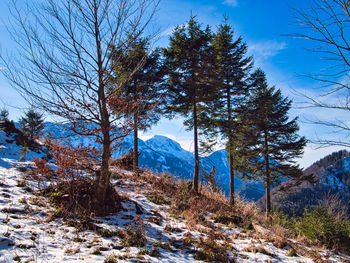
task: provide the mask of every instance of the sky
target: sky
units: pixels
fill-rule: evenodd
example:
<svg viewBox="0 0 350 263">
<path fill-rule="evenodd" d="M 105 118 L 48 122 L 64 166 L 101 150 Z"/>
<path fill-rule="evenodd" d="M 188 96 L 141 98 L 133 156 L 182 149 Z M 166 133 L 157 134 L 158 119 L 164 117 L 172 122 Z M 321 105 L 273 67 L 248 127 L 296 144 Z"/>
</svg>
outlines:
<svg viewBox="0 0 350 263">
<path fill-rule="evenodd" d="M 282 94 L 293 100 L 293 106 L 290 112 L 291 118 L 299 116 L 300 134 L 309 139 L 313 139 L 321 137 L 341 136 L 326 128 L 310 124 L 308 120 L 317 118 L 324 119 L 346 118 L 345 113 L 305 108 L 305 99 L 297 93 L 306 93 L 311 96 L 318 96 L 320 89 L 320 84 L 302 76 L 304 74 L 312 74 L 326 67 L 328 62 L 318 55 L 305 49 L 314 45 L 305 40 L 293 38 L 285 35 L 301 32 L 293 8 L 306 8 L 309 1 L 301 0 L 271 0 L 267 1 L 259 0 L 161 0 L 156 17 L 156 27 L 159 28 L 160 35 L 155 45 L 163 47 L 167 45 L 174 26 L 186 24 L 192 12 L 203 26 L 210 25 L 213 31 L 222 23 L 224 14 L 228 16 L 235 33 L 235 38 L 241 36 L 248 46 L 249 54 L 253 56 L 255 68 L 259 67 L 265 71 L 269 84 L 282 90 Z M 180 118 L 170 120 L 163 119 L 149 131 L 140 135 L 140 139 L 147 139 L 156 135 L 164 135 L 179 142 L 185 150 L 193 151 L 193 139 L 192 131 L 187 131 Z M 9 85 L 5 78 L 0 73 L 0 107 L 5 107 L 9 109 L 11 119 L 17 120 L 28 107 L 22 98 Z M 7 6 L 7 0 L 0 0 L 0 50 L 2 54 L 11 50 L 13 43 L 6 28 L 8 24 L 9 14 Z M 317 149 L 312 145 L 308 144 L 303 157 L 298 161 L 302 167 L 306 167 L 326 155 L 341 148 L 335 147 Z"/>
</svg>

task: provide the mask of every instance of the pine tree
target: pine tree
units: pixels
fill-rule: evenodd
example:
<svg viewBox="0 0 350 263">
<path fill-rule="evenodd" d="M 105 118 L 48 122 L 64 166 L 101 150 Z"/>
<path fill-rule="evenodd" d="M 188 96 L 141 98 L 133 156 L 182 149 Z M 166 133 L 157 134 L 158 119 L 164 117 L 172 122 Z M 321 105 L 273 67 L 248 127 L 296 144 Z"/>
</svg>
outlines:
<svg viewBox="0 0 350 263">
<path fill-rule="evenodd" d="M 268 87 L 264 72 L 259 69 L 252 74 L 252 84 L 255 88 L 251 95 L 247 104 L 239 115 L 239 117 L 241 141 L 235 142 L 240 146 L 235 148 L 238 153 L 240 166 L 243 177 L 251 179 L 262 179 L 266 187 L 266 212 L 268 216 L 271 212 L 271 198 L 270 189 L 272 185 L 279 182 L 282 177 L 297 177 L 302 175 L 301 169 L 295 163 L 295 158 L 299 157 L 303 152 L 303 148 L 306 143 L 306 139 L 297 134 L 299 129 L 296 118 L 289 120 L 288 113 L 291 107 L 292 101 L 287 98 L 283 98 L 280 90 L 273 87 Z"/>
<path fill-rule="evenodd" d="M 225 23 L 220 25 L 217 32 L 214 36 L 212 42 L 214 56 L 213 70 L 215 73 L 215 85 L 217 88 L 217 101 L 206 121 L 204 121 L 204 126 L 211 126 L 211 129 L 206 129 L 208 137 L 216 137 L 219 132 L 223 138 L 227 140 L 228 157 L 229 161 L 230 183 L 230 202 L 234 206 L 234 178 L 233 157 L 229 149 L 233 147 L 233 140 L 235 129 L 235 109 L 241 105 L 244 101 L 248 92 L 249 88 L 247 84 L 247 78 L 253 65 L 252 57 L 247 56 L 247 45 L 243 41 L 241 35 L 234 41 L 234 33 L 228 21 L 228 17 L 224 17 Z M 208 140 L 215 143 L 215 140 Z"/>
<path fill-rule="evenodd" d="M 208 25 L 204 30 L 195 18 L 192 15 L 186 26 L 181 26 L 176 28 L 173 34 L 170 38 L 170 46 L 162 51 L 166 59 L 166 63 L 169 70 L 169 81 L 167 89 L 167 94 L 169 98 L 168 106 L 168 112 L 177 113 L 186 118 L 184 124 L 189 129 L 193 129 L 194 135 L 194 147 L 195 163 L 193 179 L 193 188 L 194 192 L 198 192 L 199 178 L 199 161 L 198 132 L 199 128 L 198 123 L 199 117 L 205 109 L 205 104 L 211 102 L 213 93 L 209 80 L 210 50 L 211 31 Z"/>
<path fill-rule="evenodd" d="M 19 151 L 19 152 L 21 156 L 19 160 L 20 161 L 21 161 L 25 162 L 27 158 L 28 152 L 29 154 L 29 149 L 26 143 L 24 142 L 22 146 Z"/>
<path fill-rule="evenodd" d="M 149 53 L 150 48 L 147 39 L 138 39 L 127 49 L 120 48 L 112 50 L 112 57 L 116 62 L 113 66 L 115 74 L 113 81 L 117 86 L 121 96 L 123 96 L 128 104 L 128 108 L 125 112 L 125 117 L 132 117 L 134 138 L 133 165 L 133 170 L 137 175 L 139 171 L 138 154 L 138 130 L 145 130 L 159 121 L 160 117 L 161 109 L 164 104 L 161 86 L 165 75 L 164 67 L 161 58 L 160 50 L 157 49 Z"/>
<path fill-rule="evenodd" d="M 21 127 L 22 132 L 28 136 L 32 139 L 36 138 L 40 136 L 42 131 L 44 128 L 44 121 L 43 114 L 37 113 L 34 109 L 30 109 L 25 114 L 19 121 L 19 123 Z"/>
<path fill-rule="evenodd" d="M 9 112 L 8 111 L 6 108 L 1 108 L 0 111 L 0 120 L 3 121 L 8 121 Z"/>
</svg>

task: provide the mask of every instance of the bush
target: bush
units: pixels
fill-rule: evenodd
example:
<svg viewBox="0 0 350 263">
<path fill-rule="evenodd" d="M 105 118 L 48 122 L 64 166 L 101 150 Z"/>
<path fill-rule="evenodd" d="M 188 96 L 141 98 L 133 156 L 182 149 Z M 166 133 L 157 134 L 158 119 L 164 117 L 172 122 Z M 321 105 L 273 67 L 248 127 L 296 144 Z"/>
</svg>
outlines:
<svg viewBox="0 0 350 263">
<path fill-rule="evenodd" d="M 272 217 L 272 225 L 279 225 L 290 230 L 295 230 L 295 219 L 294 221 L 291 217 L 290 219 L 289 216 L 281 211 L 275 211 Z"/>
<path fill-rule="evenodd" d="M 125 234 L 123 230 L 120 229 L 112 230 L 102 228 L 97 231 L 97 233 L 102 237 L 109 238 L 117 236 L 121 238 L 125 238 Z"/>
<path fill-rule="evenodd" d="M 123 241 L 123 245 L 129 247 L 146 247 L 147 243 L 147 240 L 142 231 L 142 230 L 134 228 L 135 229 L 130 228 L 125 231 L 125 236 Z"/>
<path fill-rule="evenodd" d="M 231 224 L 240 225 L 244 222 L 243 221 L 241 217 L 227 214 L 225 213 L 220 213 L 218 214 L 213 216 L 214 221 L 215 223 L 219 223 L 227 225 Z"/>
<path fill-rule="evenodd" d="M 112 255 L 107 256 L 105 260 L 104 259 L 104 263 L 114 263 L 119 262 L 117 260 L 117 256 L 112 254 Z"/>
<path fill-rule="evenodd" d="M 350 222 L 343 220 L 338 220 L 334 217 L 328 214 L 326 208 L 318 207 L 310 212 L 306 210 L 303 215 L 296 223 L 296 228 L 299 232 L 312 241 L 321 243 L 330 249 L 338 249 L 342 251 L 350 252 Z"/>
<path fill-rule="evenodd" d="M 92 214 L 94 214 L 98 216 L 106 213 L 116 213 L 121 209 L 120 198 L 114 187 L 110 186 L 107 190 L 106 201 L 103 205 L 95 201 L 96 194 L 93 187 L 93 181 L 88 178 L 83 178 L 81 179 L 58 183 L 58 185 L 52 184 L 41 192 L 41 194 L 49 198 L 49 201 L 57 208 L 62 210 L 62 213 L 56 214 L 55 215 L 54 219 L 59 217 L 80 219 L 82 222 L 89 221 Z"/>
<path fill-rule="evenodd" d="M 165 200 L 163 196 L 157 193 L 153 193 L 151 194 L 150 194 L 146 196 L 148 200 L 158 205 L 169 205 L 171 202 L 167 200 Z"/>
<path fill-rule="evenodd" d="M 202 249 L 196 252 L 195 259 L 197 260 L 201 260 L 209 262 L 231 262 L 226 251 L 231 249 L 227 246 L 218 244 L 218 243 L 210 239 L 205 239 L 207 240 L 200 240 L 197 244 L 198 248 Z"/>
<path fill-rule="evenodd" d="M 66 146 L 60 145 L 52 141 L 47 141 L 46 145 L 50 152 L 57 167 L 54 169 L 49 165 L 45 159 L 34 159 L 35 166 L 32 178 L 38 182 L 38 187 L 44 181 L 50 178 L 50 185 L 41 192 L 49 198 L 56 207 L 62 207 L 65 211 L 64 216 L 69 217 L 78 217 L 86 219 L 91 215 L 102 216 L 118 212 L 121 208 L 121 200 L 114 187 L 110 184 L 106 194 L 106 200 L 102 203 L 95 189 L 94 182 L 89 175 L 98 173 L 101 171 L 95 171 L 95 167 L 98 161 L 99 150 L 89 147 L 84 147 L 80 145 L 74 148 Z"/>
</svg>

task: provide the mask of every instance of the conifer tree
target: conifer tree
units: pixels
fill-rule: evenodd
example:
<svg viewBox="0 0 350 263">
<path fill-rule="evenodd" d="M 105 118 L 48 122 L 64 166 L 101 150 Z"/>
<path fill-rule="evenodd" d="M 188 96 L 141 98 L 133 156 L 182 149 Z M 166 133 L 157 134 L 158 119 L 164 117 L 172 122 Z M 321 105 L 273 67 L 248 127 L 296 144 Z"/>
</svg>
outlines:
<svg viewBox="0 0 350 263">
<path fill-rule="evenodd" d="M 164 105 L 162 91 L 161 87 L 165 73 L 161 57 L 161 53 L 159 49 L 150 52 L 150 48 L 147 39 L 140 39 L 136 40 L 133 44 L 126 49 L 121 48 L 117 50 L 115 48 L 112 52 L 112 57 L 117 62 L 113 64 L 115 76 L 114 74 L 113 82 L 118 86 L 117 92 L 120 92 L 128 104 L 127 110 L 124 115 L 132 118 L 133 126 L 134 145 L 133 158 L 133 170 L 137 175 L 139 171 L 138 152 L 138 130 L 145 130 L 159 121 L 162 106 Z"/>
<path fill-rule="evenodd" d="M 224 16 L 225 22 L 219 26 L 218 30 L 214 35 L 212 42 L 214 61 L 212 70 L 216 76 L 213 80 L 217 90 L 216 102 L 209 115 L 201 119 L 202 123 L 208 129 L 205 129 L 208 141 L 213 144 L 217 143 L 215 139 L 219 132 L 223 139 L 227 140 L 228 157 L 229 161 L 230 183 L 230 202 L 234 206 L 234 176 L 233 157 L 229 149 L 233 147 L 233 139 L 235 131 L 235 115 L 236 108 L 242 104 L 248 93 L 249 88 L 247 84 L 247 79 L 253 64 L 252 57 L 247 56 L 247 45 L 243 41 L 241 36 L 234 40 L 234 33 L 231 26 L 228 22 L 228 18 Z"/>
<path fill-rule="evenodd" d="M 8 111 L 6 108 L 1 108 L 0 111 L 0 120 L 4 121 L 8 121 L 9 112 Z"/>
<path fill-rule="evenodd" d="M 213 90 L 209 80 L 210 72 L 210 42 L 212 35 L 208 25 L 204 30 L 195 18 L 192 16 L 185 26 L 180 26 L 176 28 L 173 34 L 170 38 L 170 43 L 169 47 L 163 50 L 169 72 L 169 81 L 167 89 L 167 94 L 169 99 L 168 104 L 169 106 L 167 110 L 170 112 L 179 114 L 186 118 L 184 124 L 189 129 L 193 129 L 194 135 L 194 147 L 195 163 L 193 179 L 193 190 L 198 193 L 199 177 L 199 160 L 198 133 L 199 127 L 198 123 L 199 117 L 204 109 L 206 103 L 212 101 Z"/>
<path fill-rule="evenodd" d="M 255 88 L 251 95 L 249 100 L 239 115 L 240 130 L 239 132 L 241 139 L 235 143 L 241 146 L 235 149 L 239 157 L 239 161 L 243 177 L 251 179 L 262 179 L 266 187 L 266 214 L 269 215 L 271 211 L 271 199 L 270 188 L 274 183 L 278 183 L 282 177 L 297 177 L 302 175 L 301 169 L 295 163 L 295 159 L 303 153 L 303 148 L 306 143 L 306 139 L 297 134 L 299 129 L 296 118 L 289 120 L 288 113 L 291 107 L 292 101 L 287 98 L 283 98 L 280 90 L 273 87 L 268 86 L 264 72 L 259 69 L 252 74 L 252 84 Z"/>
<path fill-rule="evenodd" d="M 19 123 L 21 127 L 22 132 L 28 136 L 32 139 L 39 137 L 41 133 L 44 128 L 44 121 L 43 114 L 37 113 L 34 109 L 30 109 L 25 114 L 19 121 Z"/>
</svg>

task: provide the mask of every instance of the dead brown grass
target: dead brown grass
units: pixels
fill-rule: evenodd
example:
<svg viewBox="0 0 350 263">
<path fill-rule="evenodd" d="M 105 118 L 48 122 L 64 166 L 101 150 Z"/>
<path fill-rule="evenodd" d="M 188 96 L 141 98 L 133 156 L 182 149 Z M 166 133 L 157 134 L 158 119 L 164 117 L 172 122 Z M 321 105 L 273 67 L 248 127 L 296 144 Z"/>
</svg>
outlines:
<svg viewBox="0 0 350 263">
<path fill-rule="evenodd" d="M 249 235 L 253 235 L 257 238 L 262 238 L 273 243 L 278 247 L 284 247 L 287 243 L 287 239 L 291 237 L 291 233 L 280 225 L 271 225 L 271 220 L 265 216 L 253 202 L 249 202 L 237 196 L 234 207 L 230 206 L 229 201 L 223 193 L 213 191 L 204 185 L 200 185 L 200 194 L 194 194 L 191 190 L 192 185 L 191 181 L 180 180 L 175 180 L 174 177 L 166 173 L 157 175 L 150 171 L 143 171 L 138 177 L 131 174 L 125 174 L 121 176 L 131 180 L 138 185 L 142 185 L 150 194 L 154 193 L 162 196 L 167 200 L 171 200 L 170 213 L 185 219 L 188 226 L 194 228 L 199 224 L 215 231 L 215 227 L 207 220 L 214 215 L 225 215 L 229 217 L 239 218 L 237 225 L 249 231 Z M 260 233 L 251 227 L 252 223 L 260 225 L 269 230 L 269 234 L 264 234 Z"/>
<path fill-rule="evenodd" d="M 201 184 L 200 187 L 200 193 L 196 194 L 191 191 L 192 186 L 192 182 L 179 179 L 175 180 L 173 176 L 169 175 L 168 173 L 164 173 L 157 175 L 150 171 L 144 170 L 139 176 L 135 176 L 132 174 L 123 174 L 122 177 L 130 179 L 136 184 L 143 185 L 143 187 L 147 188 L 150 194 L 155 193 L 158 195 L 162 195 L 167 200 L 171 200 L 170 212 L 181 217 L 185 218 L 188 225 L 193 227 L 198 224 L 209 226 L 208 221 L 207 220 L 210 214 L 224 214 L 239 217 L 243 227 L 247 227 L 252 222 L 258 222 L 263 224 L 267 224 L 266 218 L 259 210 L 257 206 L 253 203 L 240 198 L 237 196 L 234 208 L 231 206 L 228 200 L 223 193 L 219 192 L 213 191 L 205 185 Z"/>
</svg>

